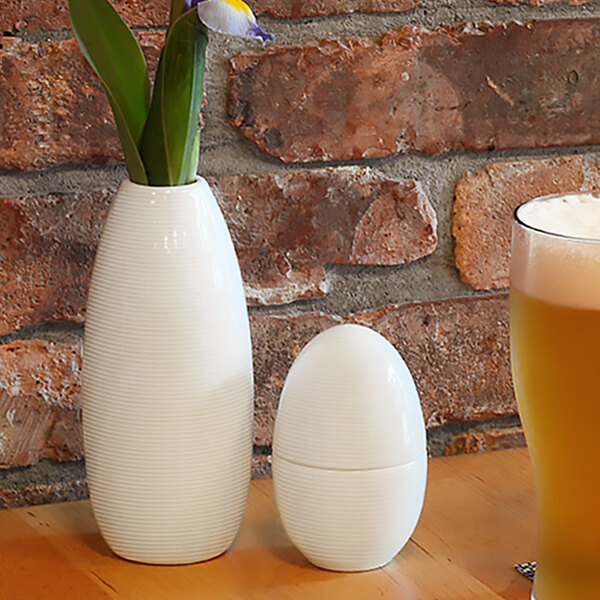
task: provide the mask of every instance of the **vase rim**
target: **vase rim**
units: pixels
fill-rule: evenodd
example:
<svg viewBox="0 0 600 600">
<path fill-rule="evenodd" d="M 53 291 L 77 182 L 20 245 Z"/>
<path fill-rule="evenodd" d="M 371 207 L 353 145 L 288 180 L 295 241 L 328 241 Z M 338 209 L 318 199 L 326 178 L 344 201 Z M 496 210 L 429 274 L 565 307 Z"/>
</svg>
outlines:
<svg viewBox="0 0 600 600">
<path fill-rule="evenodd" d="M 129 187 L 155 191 L 160 192 L 178 190 L 189 190 L 196 186 L 203 186 L 208 184 L 204 177 L 198 175 L 196 180 L 187 184 L 175 185 L 166 185 L 162 186 L 156 185 L 142 184 L 134 182 L 128 177 L 123 180 L 121 184 Z"/>
</svg>

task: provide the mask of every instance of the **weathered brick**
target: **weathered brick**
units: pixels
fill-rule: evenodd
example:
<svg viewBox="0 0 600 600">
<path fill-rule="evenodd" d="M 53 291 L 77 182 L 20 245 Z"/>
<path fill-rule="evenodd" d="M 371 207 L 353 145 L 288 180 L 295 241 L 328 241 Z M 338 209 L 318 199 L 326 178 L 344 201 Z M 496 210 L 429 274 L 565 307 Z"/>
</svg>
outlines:
<svg viewBox="0 0 600 600">
<path fill-rule="evenodd" d="M 596 164 L 587 165 L 586 159 L 580 155 L 554 158 L 518 161 L 491 164 L 480 172 L 463 176 L 457 184 L 453 215 L 453 233 L 456 242 L 455 249 L 456 264 L 465 283 L 476 289 L 496 289 L 508 286 L 509 276 L 510 246 L 512 215 L 516 207 L 527 200 L 542 195 L 582 190 L 600 190 L 600 170 Z"/>
<path fill-rule="evenodd" d="M 85 499 L 89 497 L 89 493 L 87 482 L 83 479 L 76 479 L 68 482 L 33 484 L 29 484 L 22 487 L 10 487 L 4 488 L 0 487 L 0 509 L 14 508 L 58 502 L 72 501 Z"/>
<path fill-rule="evenodd" d="M 563 3 L 575 6 L 587 4 L 587 0 L 489 0 L 498 4 L 513 5 L 521 5 L 525 4 L 533 6 L 544 6 L 557 3 Z"/>
<path fill-rule="evenodd" d="M 451 300 L 403 306 L 387 306 L 380 309 L 338 318 L 317 313 L 294 316 L 254 316 L 251 320 L 255 357 L 256 389 L 255 428 L 255 442 L 260 445 L 270 445 L 280 395 L 289 367 L 304 345 L 318 333 L 341 322 L 356 322 L 374 328 L 394 344 L 409 366 L 418 388 L 427 426 L 434 427 L 453 422 L 478 421 L 517 413 L 509 365 L 508 326 L 508 299 L 506 295 L 492 297 Z"/>
<path fill-rule="evenodd" d="M 88 65 L 74 40 L 59 41 L 53 40 L 30 43 L 17 38 L 4 38 L 0 52 L 0 103 L 3 113 L 0 122 L 0 169 L 29 171 L 66 163 L 106 165 L 122 161 L 123 156 L 110 106 L 98 79 Z M 140 34 L 140 41 L 153 71 L 164 36 L 159 33 Z"/>
<path fill-rule="evenodd" d="M 26 30 L 54 30 L 71 29 L 68 11 L 68 0 L 47 0 L 41 3 L 34 0 L 2 0 L 3 4 L 0 14 L 0 31 L 8 32 Z M 148 27 L 166 25 L 168 21 L 170 3 L 163 0 L 113 0 L 113 4 L 125 21 L 132 27 Z"/>
<path fill-rule="evenodd" d="M 81 347 L 77 344 L 61 344 L 53 345 L 39 340 L 29 341 L 18 341 L 0 346 L 0 468 L 32 465 L 44 457 L 64 462 L 83 458 L 83 450 L 80 432 L 79 382 L 81 359 Z"/>
<path fill-rule="evenodd" d="M 432 253 L 437 245 L 435 214 L 418 183 L 390 181 L 365 168 L 344 168 L 297 172 L 281 175 L 263 174 L 213 178 L 209 179 L 223 208 L 237 250 L 246 286 L 246 295 L 250 302 L 260 304 L 277 304 L 303 298 L 313 298 L 326 294 L 325 264 L 390 265 L 404 264 Z"/>
<path fill-rule="evenodd" d="M 471 454 L 486 451 L 492 451 L 505 449 L 525 447 L 526 441 L 522 427 L 514 427 L 481 432 L 473 432 L 463 433 L 456 436 L 447 444 L 445 451 L 446 456 L 462 454 Z"/>
<path fill-rule="evenodd" d="M 249 302 L 257 304 L 271 304 L 321 296 L 327 291 L 324 265 L 332 263 L 393 265 L 406 263 L 432 253 L 436 244 L 436 220 L 434 211 L 416 182 L 400 182 L 384 178 L 365 168 L 351 167 L 298 172 L 280 176 L 266 174 L 212 178 L 211 183 L 220 201 L 237 249 Z M 82 321 L 95 251 L 114 188 L 74 194 L 15 199 L 0 199 L 0 281 L 4 282 L 0 305 L 0 335 L 38 322 L 63 320 Z"/>
<path fill-rule="evenodd" d="M 287 162 L 299 162 L 382 157 L 410 150 L 432 155 L 450 151 L 526 148 L 600 143 L 600 114 L 597 110 L 595 86 L 600 37 L 600 19 L 576 19 L 502 25 L 470 24 L 432 31 L 410 25 L 384 35 L 380 44 L 365 38 L 344 41 L 334 40 L 291 47 L 274 47 L 260 54 L 243 53 L 231 61 L 228 108 L 231 122 L 262 150 Z"/>
<path fill-rule="evenodd" d="M 392 13 L 409 11 L 417 7 L 421 0 L 324 0 L 307 2 L 298 0 L 257 0 L 249 3 L 256 14 L 263 12 L 279 17 L 310 17 L 359 12 L 387 12 Z M 61 30 L 70 28 L 67 0 L 47 0 L 41 3 L 35 0 L 4 0 L 0 14 L 0 31 L 6 32 L 28 30 Z M 115 7 L 127 23 L 132 27 L 153 27 L 168 25 L 169 3 L 164 0 L 114 0 Z"/>
<path fill-rule="evenodd" d="M 67 320 L 79 321 L 83 319 L 86 297 L 94 255 L 110 200 L 113 194 L 113 190 L 98 190 L 93 192 L 18 199 L 0 199 L 0 280 L 3 284 L 3 292 L 0 298 L 0 335 L 37 323 L 46 321 Z"/>
</svg>

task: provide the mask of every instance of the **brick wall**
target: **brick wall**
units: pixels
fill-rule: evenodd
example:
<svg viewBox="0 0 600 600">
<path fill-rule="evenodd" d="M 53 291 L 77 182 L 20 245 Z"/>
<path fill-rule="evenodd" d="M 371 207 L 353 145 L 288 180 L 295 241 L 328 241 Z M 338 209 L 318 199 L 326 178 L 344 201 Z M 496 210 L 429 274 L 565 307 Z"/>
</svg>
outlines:
<svg viewBox="0 0 600 600">
<path fill-rule="evenodd" d="M 303 346 L 321 330 L 341 322 L 359 322 L 378 330 L 396 346 L 412 369 L 421 397 L 432 455 L 479 451 L 524 444 L 509 376 L 507 274 L 511 212 L 518 203 L 540 194 L 600 187 L 600 165 L 593 145 L 600 143 L 599 79 L 600 1 L 564 0 L 327 0 L 316 2 L 257 0 L 252 5 L 277 42 L 264 49 L 240 40 L 213 36 L 210 46 L 200 172 L 209 179 L 228 221 L 240 260 L 250 308 L 256 371 L 255 476 L 268 475 L 273 426 L 279 394 L 290 364 Z M 65 0 L 3 0 L 0 20 L 0 212 L 0 507 L 85 497 L 86 492 L 80 424 L 79 383 L 85 300 L 94 253 L 111 197 L 126 172 L 107 100 L 71 37 Z M 125 19 L 136 28 L 149 61 L 155 64 L 168 9 L 168 0 L 114 0 Z"/>
</svg>

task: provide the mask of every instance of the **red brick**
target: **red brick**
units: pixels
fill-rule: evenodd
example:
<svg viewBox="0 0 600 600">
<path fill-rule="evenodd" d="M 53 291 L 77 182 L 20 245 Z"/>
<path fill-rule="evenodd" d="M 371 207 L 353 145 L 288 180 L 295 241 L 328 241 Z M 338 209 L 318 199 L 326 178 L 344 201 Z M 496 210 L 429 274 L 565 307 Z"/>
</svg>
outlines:
<svg viewBox="0 0 600 600">
<path fill-rule="evenodd" d="M 15 38 L 4 38 L 0 52 L 0 80 L 4 81 L 0 89 L 0 103 L 3 109 L 3 117 L 0 121 L 0 169 L 29 171 L 67 163 L 106 165 L 122 161 L 123 156 L 111 110 L 100 82 L 86 62 L 74 40 L 60 41 L 51 40 L 31 43 Z M 140 41 L 148 57 L 150 68 L 154 68 L 164 35 L 157 33 L 140 34 Z"/>
<path fill-rule="evenodd" d="M 514 209 L 526 200 L 543 195 L 582 190 L 600 190 L 600 171 L 597 165 L 588 166 L 585 158 L 580 155 L 554 158 L 529 160 L 491 164 L 480 172 L 463 176 L 458 182 L 453 213 L 453 233 L 456 242 L 455 249 L 456 263 L 464 282 L 476 289 L 496 289 L 508 286 L 512 216 Z"/>
<path fill-rule="evenodd" d="M 587 0 L 489 0 L 498 4 L 513 5 L 521 5 L 525 4 L 533 6 L 544 6 L 557 3 L 562 3 L 576 6 L 581 5 L 587 4 Z"/>
<path fill-rule="evenodd" d="M 600 19 L 572 20 L 552 20 L 498 26 L 469 24 L 434 31 L 408 26 L 384 35 L 380 44 L 365 38 L 343 41 L 327 41 L 290 47 L 273 47 L 259 54 L 244 53 L 232 59 L 228 102 L 231 123 L 263 150 L 287 163 L 382 157 L 412 151 L 433 155 L 450 151 L 526 148 L 600 143 L 600 114 L 597 110 L 594 82 L 600 45 Z"/>
<path fill-rule="evenodd" d="M 21 199 L 0 199 L 0 279 L 3 283 L 3 292 L 0 298 L 0 336 L 38 322 L 62 320 L 79 321 L 83 319 L 87 291 L 94 255 L 110 200 L 113 194 L 113 190 L 99 190 L 68 195 L 54 195 Z"/>
<path fill-rule="evenodd" d="M 44 457 L 64 462 L 83 458 L 83 450 L 80 430 L 79 385 L 81 358 L 81 347 L 77 344 L 61 344 L 53 345 L 39 340 L 31 341 L 18 341 L 0 346 L 0 468 L 32 465 Z"/>
<path fill-rule="evenodd" d="M 309 17 L 361 12 L 387 12 L 392 13 L 409 11 L 417 7 L 421 0 L 322 0 L 318 2 L 295 0 L 257 0 L 249 3 L 256 14 L 263 12 L 279 17 Z M 26 30 L 61 30 L 70 28 L 67 4 L 67 0 L 47 0 L 41 3 L 34 0 L 4 0 L 0 14 L 0 31 L 6 32 Z M 169 3 L 164 0 L 114 0 L 115 7 L 127 23 L 132 27 L 149 27 L 164 26 L 168 24 Z"/>
<path fill-rule="evenodd" d="M 526 441 L 522 427 L 513 427 L 515 428 L 497 429 L 489 431 L 463 433 L 456 436 L 447 444 L 445 451 L 446 456 L 462 454 L 471 454 L 486 451 L 492 451 L 505 449 L 525 447 Z"/>
<path fill-rule="evenodd" d="M 427 428 L 454 422 L 477 421 L 517 414 L 509 364 L 508 325 L 508 296 L 501 295 L 492 297 L 449 300 L 402 306 L 387 306 L 377 310 L 347 316 L 343 319 L 316 313 L 293 316 L 254 316 L 251 320 L 255 357 L 256 395 L 255 442 L 260 445 L 270 445 L 280 394 L 290 366 L 304 345 L 318 333 L 341 322 L 355 322 L 374 328 L 394 344 L 409 366 L 419 391 Z"/>
<path fill-rule="evenodd" d="M 47 0 L 40 2 L 33 0 L 2 0 L 3 4 L 0 16 L 0 30 L 5 32 L 26 30 L 55 30 L 70 29 L 67 0 Z M 163 0 L 112 0 L 115 7 L 126 22 L 132 27 L 148 27 L 166 25 L 168 21 L 170 3 Z"/>
<path fill-rule="evenodd" d="M 294 172 L 284 175 L 261 174 L 214 178 L 210 181 L 219 199 L 237 249 L 249 301 L 258 304 L 274 304 L 321 296 L 326 293 L 325 264 L 396 265 L 412 261 L 434 252 L 436 245 L 436 217 L 419 184 L 386 179 L 365 168 L 351 167 L 346 168 Z"/>
<path fill-rule="evenodd" d="M 0 488 L 0 509 L 14 508 L 58 502 L 62 502 L 80 500 L 88 498 L 89 494 L 86 480 L 81 479 L 77 479 L 66 482 L 35 484 L 29 484 L 22 487 L 14 487 Z"/>
<path fill-rule="evenodd" d="M 418 184 L 386 179 L 365 168 L 351 167 L 300 172 L 279 176 L 267 174 L 212 178 L 211 183 L 220 201 L 237 248 L 249 302 L 257 304 L 283 303 L 298 299 L 319 297 L 326 293 L 325 264 L 394 265 L 410 262 L 433 252 L 436 245 L 436 220 L 434 212 Z M 61 320 L 82 321 L 94 254 L 109 204 L 115 190 L 106 189 L 75 194 L 15 199 L 0 199 L 0 280 L 4 282 L 3 294 L 0 298 L 0 335 L 40 322 Z"/>
</svg>

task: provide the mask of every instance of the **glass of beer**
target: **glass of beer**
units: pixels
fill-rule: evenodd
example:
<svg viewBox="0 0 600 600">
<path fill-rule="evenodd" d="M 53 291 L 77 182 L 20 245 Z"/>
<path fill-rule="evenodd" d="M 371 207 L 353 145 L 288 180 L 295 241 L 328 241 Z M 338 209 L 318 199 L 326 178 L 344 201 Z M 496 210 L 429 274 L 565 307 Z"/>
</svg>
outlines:
<svg viewBox="0 0 600 600">
<path fill-rule="evenodd" d="M 514 386 L 535 475 L 538 524 L 537 565 L 532 600 L 599 600 L 600 594 L 600 198 L 590 194 L 569 194 L 542 197 L 523 204 L 515 211 L 513 225 L 510 302 L 511 308 L 511 358 Z"/>
</svg>

